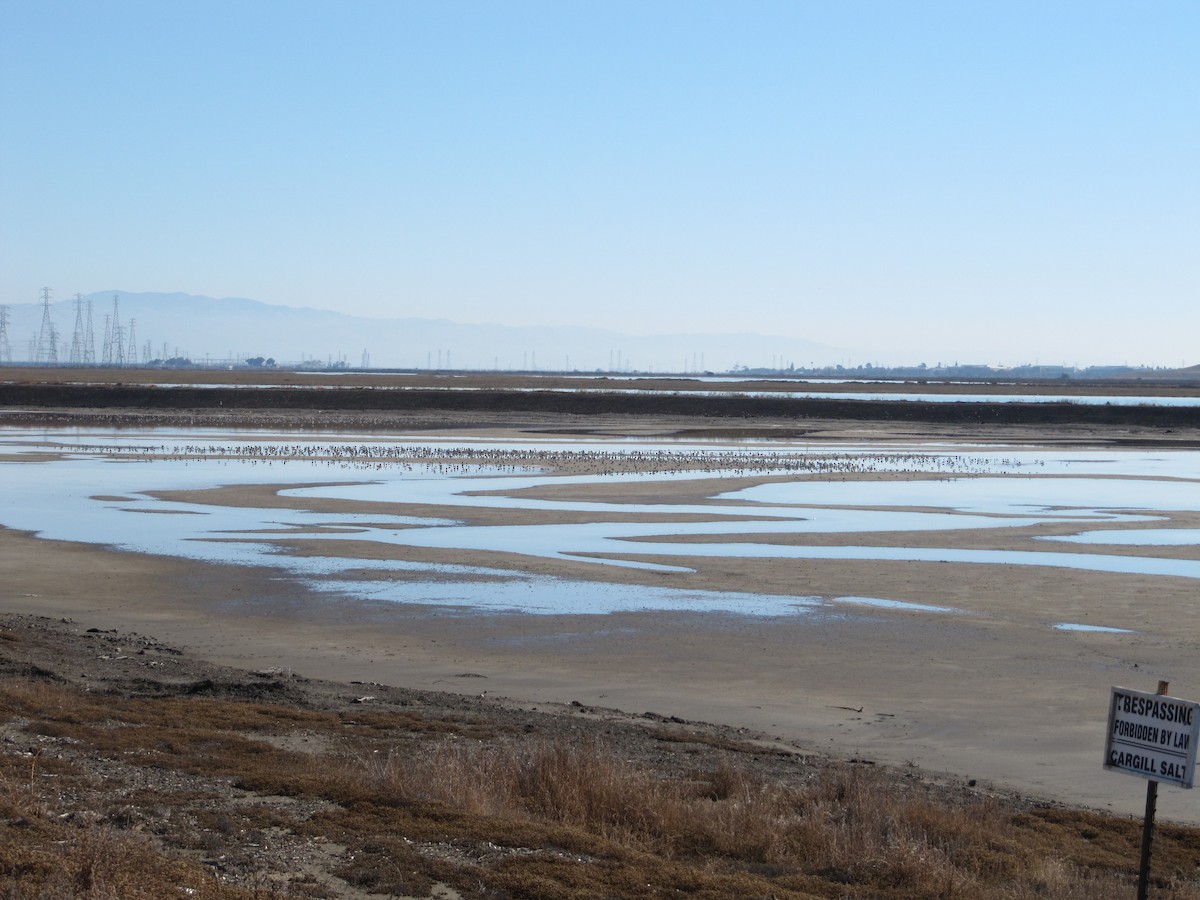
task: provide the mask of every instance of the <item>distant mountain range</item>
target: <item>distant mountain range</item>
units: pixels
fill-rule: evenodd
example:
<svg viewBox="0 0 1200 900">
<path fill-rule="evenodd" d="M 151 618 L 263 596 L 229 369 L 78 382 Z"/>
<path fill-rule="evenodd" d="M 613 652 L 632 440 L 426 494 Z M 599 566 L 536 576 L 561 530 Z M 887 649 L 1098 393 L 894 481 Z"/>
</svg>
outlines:
<svg viewBox="0 0 1200 900">
<path fill-rule="evenodd" d="M 459 323 L 434 318 L 375 319 L 322 310 L 272 305 L 244 298 L 214 298 L 177 293 L 134 293 L 114 290 L 86 294 L 81 333 L 87 333 L 86 304 L 90 302 L 94 361 L 105 362 L 105 346 L 114 354 L 119 336 L 126 362 L 184 357 L 198 363 L 234 362 L 255 357 L 270 358 L 281 364 L 309 362 L 357 367 L 366 362 L 375 368 L 619 371 L 729 371 L 735 367 L 780 368 L 832 364 L 845 356 L 846 351 L 803 340 L 754 334 L 675 334 L 636 336 L 585 327 L 531 327 Z M 42 338 L 43 309 L 40 303 L 9 305 L 8 339 L 13 361 L 44 361 L 50 352 L 48 337 Z M 76 302 L 72 299 L 52 301 L 49 309 L 58 363 L 70 362 L 77 329 Z"/>
</svg>

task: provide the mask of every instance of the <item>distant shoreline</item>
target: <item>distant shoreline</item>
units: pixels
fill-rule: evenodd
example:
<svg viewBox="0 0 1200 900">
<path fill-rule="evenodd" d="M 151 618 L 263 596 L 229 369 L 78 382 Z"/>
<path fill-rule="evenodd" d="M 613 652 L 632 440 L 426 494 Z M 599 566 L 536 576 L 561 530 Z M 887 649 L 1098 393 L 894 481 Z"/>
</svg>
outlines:
<svg viewBox="0 0 1200 900">
<path fill-rule="evenodd" d="M 727 425 L 733 420 L 764 420 L 801 427 L 818 420 L 863 423 L 919 423 L 955 426 L 1020 426 L 1040 431 L 1065 427 L 1153 429 L 1160 435 L 1139 435 L 1143 439 L 1160 437 L 1161 432 L 1187 430 L 1200 434 L 1200 406 L 1166 406 L 1045 402 L 950 402 L 749 396 L 744 391 L 769 392 L 792 390 L 792 382 L 754 381 L 714 384 L 707 394 L 669 393 L 680 388 L 680 380 L 647 378 L 638 385 L 662 393 L 629 393 L 616 390 L 614 380 L 494 375 L 434 376 L 326 375 L 264 370 L 165 372 L 160 370 L 15 368 L 0 373 L 0 404 L 30 424 L 51 410 L 72 410 L 74 421 L 110 417 L 119 410 L 123 425 L 133 425 L 138 416 L 153 416 L 160 425 L 162 413 L 187 413 L 185 424 L 231 424 L 230 415 L 272 411 L 298 418 L 297 428 L 315 416 L 375 414 L 385 416 L 436 413 L 572 417 L 676 417 Z M 1144 395 L 1149 387 L 1140 381 L 1070 386 L 1078 394 Z M 967 385 L 972 393 L 1063 393 L 1064 384 Z M 953 394 L 964 389 L 963 385 L 922 385 L 922 391 Z M 1194 394 L 1195 387 L 1180 385 L 1168 389 L 1184 397 Z M 878 385 L 883 390 L 912 390 L 909 383 Z M 357 427 L 390 427 L 388 423 L 360 422 Z M 831 384 L 822 390 L 853 389 L 857 386 Z M 314 393 L 314 385 L 331 389 Z"/>
</svg>

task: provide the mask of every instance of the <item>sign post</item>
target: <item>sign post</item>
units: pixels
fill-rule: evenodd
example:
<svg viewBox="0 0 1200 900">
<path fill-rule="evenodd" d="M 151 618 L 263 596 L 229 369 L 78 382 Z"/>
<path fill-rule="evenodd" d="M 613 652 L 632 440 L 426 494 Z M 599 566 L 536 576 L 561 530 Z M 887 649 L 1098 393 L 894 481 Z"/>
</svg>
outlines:
<svg viewBox="0 0 1200 900">
<path fill-rule="evenodd" d="M 1112 687 L 1104 763 L 1104 768 L 1148 779 L 1137 900 L 1147 900 L 1153 826 L 1156 809 L 1157 791 L 1159 781 L 1185 788 L 1192 789 L 1197 758 L 1197 746 L 1200 741 L 1200 703 L 1166 696 L 1169 684 L 1160 680 L 1156 694 Z"/>
</svg>

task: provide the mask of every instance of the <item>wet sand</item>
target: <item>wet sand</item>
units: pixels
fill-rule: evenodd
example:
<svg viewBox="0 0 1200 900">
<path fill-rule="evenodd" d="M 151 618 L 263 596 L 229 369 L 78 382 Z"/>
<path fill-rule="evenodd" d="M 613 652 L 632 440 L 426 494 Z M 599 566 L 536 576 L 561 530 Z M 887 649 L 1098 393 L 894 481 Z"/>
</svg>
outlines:
<svg viewBox="0 0 1200 900">
<path fill-rule="evenodd" d="M 70 617 L 84 627 L 116 628 L 149 634 L 220 663 L 255 669 L 278 667 L 313 677 L 479 693 L 538 708 L 574 702 L 635 714 L 646 712 L 740 726 L 805 750 L 914 765 L 1066 802 L 1138 814 L 1145 796 L 1142 781 L 1100 768 L 1110 685 L 1153 691 L 1159 679 L 1169 680 L 1176 696 L 1200 698 L 1200 610 L 1195 579 L 1080 572 L 1054 568 L 907 562 L 677 558 L 670 562 L 695 567 L 694 573 L 638 572 L 577 562 L 521 557 L 520 568 L 573 578 L 606 579 L 691 588 L 804 595 L 877 597 L 953 608 L 956 612 L 934 613 L 833 604 L 780 618 L 650 612 L 589 616 L 502 615 L 385 603 L 332 601 L 265 571 L 119 553 L 0 530 L 0 575 L 7 611 Z M 1200 822 L 1195 793 L 1163 788 L 1159 816 Z M 418 554 L 436 561 L 513 567 L 513 559 L 449 550 Z M 1134 629 L 1132 634 L 1057 631 L 1056 621 Z M 947 546 L 950 535 L 905 533 L 907 546 Z"/>
</svg>

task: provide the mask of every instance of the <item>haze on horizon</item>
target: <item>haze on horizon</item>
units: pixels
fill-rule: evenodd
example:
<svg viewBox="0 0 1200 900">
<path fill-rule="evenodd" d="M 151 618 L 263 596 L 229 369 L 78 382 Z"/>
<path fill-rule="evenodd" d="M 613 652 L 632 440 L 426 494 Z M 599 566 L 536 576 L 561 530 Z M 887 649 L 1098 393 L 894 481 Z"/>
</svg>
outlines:
<svg viewBox="0 0 1200 900">
<path fill-rule="evenodd" d="M 46 284 L 58 299 L 110 288 L 230 296 L 379 318 L 421 317 L 515 325 L 585 325 L 633 334 L 758 332 L 846 347 L 882 365 L 955 357 L 993 363 L 1195 365 L 1200 308 L 1200 54 L 1200 4 L 1176 0 L 1141 6 L 1113 2 L 715 3 L 599 4 L 270 0 L 184 4 L 127 0 L 0 1 L 0 304 L 32 303 Z"/>
</svg>

